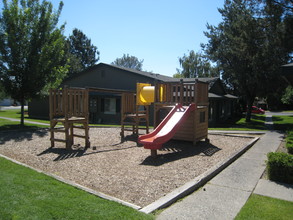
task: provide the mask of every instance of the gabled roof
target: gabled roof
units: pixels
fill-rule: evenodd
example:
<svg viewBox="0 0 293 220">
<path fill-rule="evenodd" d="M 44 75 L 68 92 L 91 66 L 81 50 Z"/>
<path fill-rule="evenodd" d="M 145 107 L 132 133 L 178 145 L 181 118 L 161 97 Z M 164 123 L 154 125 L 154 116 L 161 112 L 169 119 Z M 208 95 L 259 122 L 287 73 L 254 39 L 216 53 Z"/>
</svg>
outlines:
<svg viewBox="0 0 293 220">
<path fill-rule="evenodd" d="M 129 72 L 135 74 L 141 75 L 149 78 L 164 82 L 178 82 L 182 79 L 178 78 L 175 78 L 168 76 L 163 75 L 156 73 L 149 72 L 145 71 L 141 71 L 133 69 L 122 67 L 110 64 L 102 63 L 100 63 L 98 64 L 88 68 L 85 70 L 73 75 L 65 80 L 66 81 L 73 78 L 77 77 L 84 74 L 89 71 L 96 69 L 97 69 L 103 66 L 107 66 L 113 68 L 118 69 Z M 218 77 L 214 77 L 210 78 L 206 77 L 207 78 L 183 78 L 183 81 L 186 82 L 194 83 L 197 79 L 202 82 L 206 82 L 210 84 L 209 86 L 219 79 Z"/>
<path fill-rule="evenodd" d="M 129 73 L 137 74 L 146 77 L 160 81 L 167 82 L 175 78 L 167 76 L 166 76 L 159 74 L 150 72 L 142 71 L 137 70 L 123 67 L 118 66 L 110 64 L 102 63 L 100 63 L 98 64 L 88 68 L 85 70 L 75 74 L 65 80 L 66 81 L 75 78 L 84 74 L 89 71 L 91 71 L 102 67 L 103 66 L 111 67 L 112 68 L 119 69 L 123 71 L 127 71 Z"/>
<path fill-rule="evenodd" d="M 134 73 L 135 74 L 141 75 L 147 77 L 161 81 L 167 82 L 175 78 L 163 75 L 156 73 L 149 72 L 145 71 L 141 71 L 129 68 L 122 67 L 110 64 L 101 63 L 99 64 L 98 65 L 102 64 L 101 65 L 109 66 L 117 69 L 118 69 Z"/>
<path fill-rule="evenodd" d="M 218 82 L 221 78 L 217 77 L 210 77 L 190 78 L 174 78 L 169 76 L 161 75 L 161 74 L 144 71 L 141 71 L 133 69 L 118 66 L 110 64 L 103 63 L 99 63 L 99 64 L 93 66 L 89 68 L 66 79 L 63 83 L 64 85 L 68 79 L 69 80 L 70 80 L 80 76 L 87 73 L 87 72 L 92 71 L 96 69 L 102 68 L 104 66 L 117 69 L 131 73 L 135 75 L 140 75 L 160 82 L 173 83 L 171 82 L 177 83 L 183 80 L 184 83 L 195 83 L 196 80 L 209 84 L 209 91 L 217 82 L 219 83 L 221 87 L 225 94 L 226 94 L 225 90 L 222 84 Z M 235 98 L 231 96 L 231 97 L 227 96 L 226 98 Z M 213 96 L 212 92 L 210 96 Z"/>
</svg>

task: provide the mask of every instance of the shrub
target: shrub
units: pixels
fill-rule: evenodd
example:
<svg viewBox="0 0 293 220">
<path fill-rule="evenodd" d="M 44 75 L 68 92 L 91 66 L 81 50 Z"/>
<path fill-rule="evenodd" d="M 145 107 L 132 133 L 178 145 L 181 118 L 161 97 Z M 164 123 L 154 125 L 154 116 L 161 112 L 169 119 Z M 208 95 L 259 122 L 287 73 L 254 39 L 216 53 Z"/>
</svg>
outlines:
<svg viewBox="0 0 293 220">
<path fill-rule="evenodd" d="M 288 153 L 293 154 L 293 132 L 292 130 L 287 132 L 286 143 L 286 147 L 288 151 Z"/>
<path fill-rule="evenodd" d="M 293 140 L 287 140 L 286 145 L 286 147 L 288 151 L 288 153 L 293 154 Z"/>
<path fill-rule="evenodd" d="M 280 152 L 271 152 L 267 154 L 268 159 L 267 163 L 268 173 L 269 179 L 275 181 L 286 183 L 293 184 L 293 155 L 288 154 Z"/>
</svg>

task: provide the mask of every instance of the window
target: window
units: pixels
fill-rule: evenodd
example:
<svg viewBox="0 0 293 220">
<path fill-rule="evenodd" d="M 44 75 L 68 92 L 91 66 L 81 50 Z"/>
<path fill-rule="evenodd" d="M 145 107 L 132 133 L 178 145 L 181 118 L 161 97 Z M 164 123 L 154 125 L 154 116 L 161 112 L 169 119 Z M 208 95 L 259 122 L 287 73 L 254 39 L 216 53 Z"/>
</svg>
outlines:
<svg viewBox="0 0 293 220">
<path fill-rule="evenodd" d="M 104 98 L 104 114 L 116 114 L 116 99 L 114 98 Z"/>
</svg>

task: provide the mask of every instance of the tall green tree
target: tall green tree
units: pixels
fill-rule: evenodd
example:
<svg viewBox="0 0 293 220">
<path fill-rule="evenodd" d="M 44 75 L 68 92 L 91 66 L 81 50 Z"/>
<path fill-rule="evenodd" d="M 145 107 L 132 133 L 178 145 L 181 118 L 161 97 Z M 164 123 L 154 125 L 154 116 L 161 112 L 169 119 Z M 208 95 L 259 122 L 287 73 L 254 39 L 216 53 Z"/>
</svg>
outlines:
<svg viewBox="0 0 293 220">
<path fill-rule="evenodd" d="M 5 98 L 7 98 L 7 96 L 4 90 L 4 88 L 0 80 L 0 101 L 4 99 Z"/>
<path fill-rule="evenodd" d="M 114 61 L 111 64 L 119 66 L 124 67 L 141 71 L 142 69 L 143 61 L 145 60 L 140 60 L 136 57 L 135 56 L 131 56 L 128 54 L 122 54 L 124 55 L 120 58 L 118 58 Z"/>
<path fill-rule="evenodd" d="M 86 69 L 87 68 L 94 65 L 98 62 L 99 58 L 99 54 L 100 54 L 97 48 L 97 47 L 92 44 L 90 39 L 80 30 L 75 28 L 72 32 L 68 39 L 69 54 L 68 55 L 70 68 L 69 69 L 69 74 L 71 75 Z"/>
<path fill-rule="evenodd" d="M 289 86 L 286 88 L 284 93 L 281 98 L 282 103 L 285 104 L 289 105 L 293 104 L 293 89 L 291 84 L 290 86 Z"/>
<path fill-rule="evenodd" d="M 280 85 L 282 81 L 279 72 L 280 66 L 289 60 L 290 50 L 284 46 L 284 39 L 285 27 L 282 18 L 283 10 L 279 7 L 273 9 L 274 17 L 264 13 L 266 9 L 256 10 L 259 4 L 255 1 L 235 0 L 226 0 L 223 8 L 219 10 L 224 20 L 217 26 L 207 25 L 208 31 L 204 33 L 209 39 L 208 43 L 203 47 L 205 51 L 213 61 L 218 62 L 222 70 L 222 77 L 230 87 L 239 92 L 246 101 L 248 109 L 246 117 L 246 121 L 250 121 L 251 115 L 251 108 L 256 96 L 261 97 L 265 97 L 276 89 L 276 85 Z"/>
<path fill-rule="evenodd" d="M 0 78 L 7 94 L 21 103 L 21 125 L 24 125 L 24 106 L 26 101 L 41 94 L 41 92 L 50 87 L 59 85 L 67 72 L 65 64 L 65 38 L 63 35 L 64 26 L 57 27 L 59 17 L 64 3 L 60 2 L 58 10 L 55 12 L 51 3 L 47 1 L 41 3 L 37 0 L 3 0 L 3 8 L 0 17 Z"/>
<path fill-rule="evenodd" d="M 177 69 L 177 73 L 172 77 L 179 78 L 181 77 L 186 78 L 207 77 L 212 77 L 219 76 L 219 72 L 217 67 L 213 67 L 210 63 L 208 59 L 202 54 L 198 52 L 196 53 L 192 50 L 191 50 L 188 55 L 184 54 L 183 57 L 179 58 L 179 62 L 181 67 L 181 69 Z"/>
</svg>

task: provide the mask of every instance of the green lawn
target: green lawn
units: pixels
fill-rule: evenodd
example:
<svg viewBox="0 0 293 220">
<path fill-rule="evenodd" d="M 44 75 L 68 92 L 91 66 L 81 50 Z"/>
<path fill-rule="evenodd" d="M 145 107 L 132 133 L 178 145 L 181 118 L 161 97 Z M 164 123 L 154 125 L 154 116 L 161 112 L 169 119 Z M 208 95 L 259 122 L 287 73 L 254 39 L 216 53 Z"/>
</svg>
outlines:
<svg viewBox="0 0 293 220">
<path fill-rule="evenodd" d="M 21 113 L 19 109 L 11 109 L 9 110 L 0 110 L 0 116 L 2 117 L 6 117 L 10 118 L 19 119 L 19 121 L 21 117 Z M 45 123 L 49 124 L 50 122 L 49 120 L 45 120 L 33 119 L 29 118 L 27 114 L 25 114 L 25 118 L 24 119 L 28 121 L 37 122 Z"/>
<path fill-rule="evenodd" d="M 251 122 L 245 122 L 245 118 L 244 117 L 228 121 L 227 120 L 224 124 L 220 124 L 217 126 L 213 127 L 209 127 L 209 130 L 235 130 L 242 131 L 240 130 L 253 131 L 260 131 L 265 130 L 267 129 L 264 123 L 265 123 L 265 115 L 255 114 L 254 113 L 251 117 Z"/>
<path fill-rule="evenodd" d="M 38 125 L 27 123 L 26 122 L 24 127 L 22 127 L 20 126 L 20 122 L 16 121 L 12 121 L 4 119 L 1 119 L 0 117 L 0 131 L 10 130 L 25 129 L 35 129 L 42 128 L 46 128 L 49 126 L 42 125 Z"/>
<path fill-rule="evenodd" d="M 279 130 L 293 130 L 293 116 L 273 116 L 274 129 Z"/>
<path fill-rule="evenodd" d="M 258 220 L 262 219 L 267 220 L 288 220 L 292 219 L 293 213 L 293 202 L 286 201 L 272 198 L 258 195 L 254 194 L 252 194 L 252 195 L 248 200 L 235 219 L 238 220 L 248 220 L 246 219 L 253 220 Z"/>
<path fill-rule="evenodd" d="M 63 183 L 45 175 L 11 162 L 3 158 L 0 158 L 0 193 L 1 197 L 0 202 L 0 219 L 79 219 L 153 219 L 154 215 L 147 215 L 139 212 L 133 209 L 111 201 L 105 200 Z"/>
</svg>

